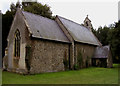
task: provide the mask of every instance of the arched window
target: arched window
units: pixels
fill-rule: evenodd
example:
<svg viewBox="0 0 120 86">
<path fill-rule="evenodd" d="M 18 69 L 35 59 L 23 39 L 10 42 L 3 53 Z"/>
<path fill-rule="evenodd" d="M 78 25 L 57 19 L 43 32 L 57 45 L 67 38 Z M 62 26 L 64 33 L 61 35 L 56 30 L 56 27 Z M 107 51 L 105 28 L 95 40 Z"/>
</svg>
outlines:
<svg viewBox="0 0 120 86">
<path fill-rule="evenodd" d="M 14 52 L 14 56 L 19 58 L 20 56 L 20 33 L 18 29 L 17 29 L 15 33 L 15 39 Z"/>
</svg>

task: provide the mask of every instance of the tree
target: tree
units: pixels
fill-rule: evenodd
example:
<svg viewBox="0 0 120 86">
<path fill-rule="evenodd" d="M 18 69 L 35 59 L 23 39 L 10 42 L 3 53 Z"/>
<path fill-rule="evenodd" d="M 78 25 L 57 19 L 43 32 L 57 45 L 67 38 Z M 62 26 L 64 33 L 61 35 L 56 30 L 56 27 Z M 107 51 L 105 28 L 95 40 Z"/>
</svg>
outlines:
<svg viewBox="0 0 120 86">
<path fill-rule="evenodd" d="M 103 45 L 108 45 L 108 39 L 107 41 L 108 32 L 110 28 L 106 26 L 105 25 L 102 29 L 101 25 L 96 32 L 97 33 L 95 33 L 97 37 L 102 44 Z"/>
<path fill-rule="evenodd" d="M 109 42 L 109 43 L 111 46 L 113 58 L 114 63 L 115 62 L 120 62 L 120 51 L 119 53 L 120 49 L 120 21 L 117 23 L 115 23 L 115 27 L 111 29 L 110 29 L 108 38 Z"/>
<path fill-rule="evenodd" d="M 25 12 L 26 11 L 36 14 L 40 15 L 44 17 L 46 17 L 52 19 L 53 19 L 52 14 L 52 13 L 49 6 L 45 4 L 45 5 L 40 4 L 42 3 L 34 2 L 22 2 L 22 8 Z"/>
</svg>

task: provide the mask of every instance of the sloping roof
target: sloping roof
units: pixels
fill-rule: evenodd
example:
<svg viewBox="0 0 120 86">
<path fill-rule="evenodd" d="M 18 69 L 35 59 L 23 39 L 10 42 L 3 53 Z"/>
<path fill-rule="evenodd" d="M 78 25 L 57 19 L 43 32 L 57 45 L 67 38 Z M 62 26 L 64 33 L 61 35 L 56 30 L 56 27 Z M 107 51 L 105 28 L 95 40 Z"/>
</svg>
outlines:
<svg viewBox="0 0 120 86">
<path fill-rule="evenodd" d="M 65 42 L 69 42 L 69 41 L 63 32 L 55 21 L 41 16 L 39 15 L 33 14 L 28 12 L 22 11 L 22 12 L 29 27 L 30 32 L 32 33 L 32 37 L 40 38 L 52 40 L 60 41 Z"/>
<path fill-rule="evenodd" d="M 69 32 L 75 41 L 79 42 L 84 43 L 95 45 L 99 45 L 98 41 L 95 37 L 91 31 L 90 31 L 85 27 L 79 24 L 72 21 L 59 16 L 58 17 L 62 23 L 66 28 Z"/>
<path fill-rule="evenodd" d="M 109 53 L 110 49 L 110 46 L 104 46 L 100 47 L 96 47 L 96 48 L 93 58 L 108 58 Z"/>
</svg>

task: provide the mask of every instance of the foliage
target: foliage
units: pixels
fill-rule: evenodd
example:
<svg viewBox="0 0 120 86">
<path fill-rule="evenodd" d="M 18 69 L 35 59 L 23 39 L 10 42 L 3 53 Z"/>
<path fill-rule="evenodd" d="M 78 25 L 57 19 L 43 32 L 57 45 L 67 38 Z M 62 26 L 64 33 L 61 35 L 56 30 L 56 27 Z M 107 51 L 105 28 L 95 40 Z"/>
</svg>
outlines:
<svg viewBox="0 0 120 86">
<path fill-rule="evenodd" d="M 110 46 L 111 45 L 112 54 L 114 57 L 113 59 L 115 63 L 116 61 L 117 63 L 120 62 L 120 51 L 119 53 L 120 49 L 120 21 L 117 23 L 115 23 L 115 28 L 110 30 L 109 33 L 108 39 L 109 41 Z"/>
<path fill-rule="evenodd" d="M 69 68 L 69 60 L 67 60 L 67 52 L 65 50 L 63 61 L 64 66 L 65 70 L 68 70 Z"/>
<path fill-rule="evenodd" d="M 74 66 L 74 69 L 77 70 L 80 68 L 82 68 L 83 60 L 81 50 L 78 54 L 77 58 L 77 62 Z"/>
<path fill-rule="evenodd" d="M 74 64 L 74 70 L 78 70 L 79 69 L 79 65 L 78 64 Z"/>
<path fill-rule="evenodd" d="M 86 61 L 86 67 L 90 66 L 89 65 L 89 62 L 90 58 L 91 57 L 87 56 Z"/>
<path fill-rule="evenodd" d="M 107 26 L 102 27 L 104 28 L 100 27 L 99 27 L 96 33 L 96 35 L 99 40 L 102 44 L 103 46 L 108 44 L 107 37 L 109 29 Z"/>
<path fill-rule="evenodd" d="M 53 19 L 52 14 L 52 13 L 49 6 L 45 4 L 45 5 L 40 4 L 42 3 L 34 2 L 22 2 L 22 10 L 23 8 L 25 12 L 26 11 L 36 14 L 40 15 L 44 17 L 46 17 L 52 19 Z"/>
<path fill-rule="evenodd" d="M 65 59 L 63 59 L 63 63 L 66 71 L 67 70 L 69 69 L 69 61 Z"/>
<path fill-rule="evenodd" d="M 83 59 L 82 54 L 83 53 L 79 52 L 77 57 L 77 61 L 79 66 L 82 66 L 83 62 Z"/>
<path fill-rule="evenodd" d="M 16 74 L 17 73 L 12 73 L 3 71 L 2 76 L 2 83 L 5 84 L 118 84 L 118 64 L 116 64 L 115 63 L 114 68 L 103 68 L 95 67 L 87 68 L 75 71 L 76 70 L 72 71 L 57 72 L 55 73 L 46 73 L 31 75 L 25 75 L 27 76 Z"/>
</svg>

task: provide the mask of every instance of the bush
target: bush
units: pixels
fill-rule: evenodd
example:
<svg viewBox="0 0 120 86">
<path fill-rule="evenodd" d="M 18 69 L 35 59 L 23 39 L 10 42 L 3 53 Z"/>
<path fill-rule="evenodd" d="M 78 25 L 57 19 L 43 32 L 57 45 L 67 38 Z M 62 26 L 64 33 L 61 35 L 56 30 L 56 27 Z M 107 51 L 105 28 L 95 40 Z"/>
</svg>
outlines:
<svg viewBox="0 0 120 86">
<path fill-rule="evenodd" d="M 82 54 L 83 53 L 79 52 L 77 58 L 77 64 L 80 66 L 78 67 L 82 67 L 83 61 Z"/>
<path fill-rule="evenodd" d="M 74 65 L 74 70 L 78 70 L 79 69 L 79 65 L 77 64 Z"/>
<path fill-rule="evenodd" d="M 69 61 L 65 59 L 63 59 L 63 63 L 65 68 L 65 70 L 69 69 Z"/>
</svg>

